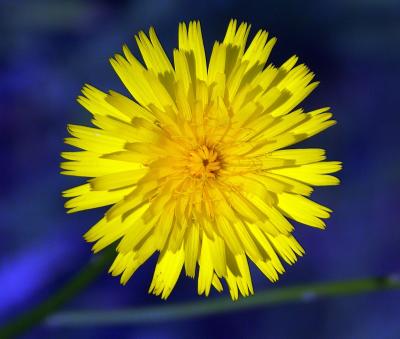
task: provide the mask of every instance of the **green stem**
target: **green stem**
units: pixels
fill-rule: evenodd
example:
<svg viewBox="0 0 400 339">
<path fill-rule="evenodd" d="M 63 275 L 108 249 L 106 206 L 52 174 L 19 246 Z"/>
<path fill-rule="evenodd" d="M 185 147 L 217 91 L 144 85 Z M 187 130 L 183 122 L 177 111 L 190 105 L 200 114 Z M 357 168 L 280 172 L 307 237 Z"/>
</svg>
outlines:
<svg viewBox="0 0 400 339">
<path fill-rule="evenodd" d="M 22 333 L 40 322 L 47 317 L 46 323 L 51 326 L 61 326 L 68 327 L 85 326 L 141 324 L 171 320 L 176 320 L 218 313 L 232 312 L 256 307 L 269 306 L 282 303 L 293 302 L 312 301 L 320 298 L 365 293 L 382 290 L 400 289 L 400 280 L 397 276 L 375 277 L 363 279 L 302 285 L 292 287 L 272 288 L 266 291 L 258 292 L 253 296 L 233 302 L 227 297 L 220 297 L 206 300 L 176 304 L 167 304 L 160 306 L 110 311 L 79 311 L 63 312 L 52 315 L 52 313 L 77 294 L 88 285 L 103 271 L 105 266 L 111 262 L 114 250 L 109 250 L 93 260 L 55 294 L 36 307 L 13 319 L 0 329 L 0 338 L 10 338 Z"/>
<path fill-rule="evenodd" d="M 54 294 L 44 301 L 32 309 L 12 319 L 5 325 L 0 328 L 0 339 L 12 338 L 26 331 L 42 321 L 46 317 L 51 314 L 76 295 L 93 281 L 97 276 L 103 272 L 106 266 L 111 263 L 112 255 L 115 251 L 111 249 L 96 257 L 92 260 L 68 282 Z"/>
<path fill-rule="evenodd" d="M 266 306 L 290 302 L 303 302 L 315 300 L 322 297 L 331 297 L 364 293 L 382 290 L 396 289 L 400 289 L 400 281 L 396 276 L 390 277 L 376 277 L 364 279 L 322 283 L 279 288 L 272 288 L 263 292 L 257 292 L 254 296 L 233 302 L 227 297 L 219 297 L 212 299 L 200 301 L 175 304 L 167 304 L 160 306 L 145 307 L 111 311 L 74 311 L 58 313 L 49 317 L 46 322 L 49 326 L 77 327 L 78 326 L 100 326 L 140 324 L 183 319 L 218 313 L 223 313 L 237 311 L 255 307 Z"/>
</svg>

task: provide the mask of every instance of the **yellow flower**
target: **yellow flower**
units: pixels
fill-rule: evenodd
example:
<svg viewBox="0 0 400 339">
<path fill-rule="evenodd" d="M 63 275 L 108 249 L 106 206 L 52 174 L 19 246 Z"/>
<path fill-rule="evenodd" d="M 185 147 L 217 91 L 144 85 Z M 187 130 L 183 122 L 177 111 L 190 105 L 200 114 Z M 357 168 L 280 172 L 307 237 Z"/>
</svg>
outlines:
<svg viewBox="0 0 400 339">
<path fill-rule="evenodd" d="M 103 92 L 89 85 L 84 87 L 78 100 L 93 116 L 94 127 L 69 125 L 68 130 L 72 137 L 64 139 L 66 143 L 82 150 L 75 152 L 63 152 L 62 156 L 69 161 L 61 163 L 63 174 L 90 178 L 85 184 L 65 191 L 66 207 L 72 212 L 112 205 L 103 218 L 84 235 L 87 241 L 94 242 L 93 251 L 98 252 L 118 239 L 117 256 L 109 271 L 115 276 L 121 274 L 121 283 L 125 284 L 139 267 L 155 253 L 160 252 L 149 291 L 166 299 L 174 287 L 183 267 L 187 276 L 195 277 L 198 265 L 198 293 L 208 295 L 212 285 L 218 292 L 223 289 L 221 279 L 225 279 L 232 299 L 237 299 L 239 292 L 244 296 L 254 293 L 247 259 L 249 258 L 273 283 L 284 270 L 281 259 L 291 265 L 305 252 L 292 235 L 294 229 L 288 218 L 307 225 L 323 229 L 325 225 L 322 219 L 328 218 L 332 210 L 308 199 L 315 186 L 337 185 L 340 180 L 328 174 L 340 170 L 341 164 L 335 161 L 325 161 L 324 149 L 282 149 L 308 138 L 335 124 L 328 107 L 306 112 L 297 106 L 311 93 L 318 83 L 312 81 L 314 76 L 304 64 L 296 65 L 298 57 L 293 56 L 279 67 L 265 64 L 277 39 L 269 39 L 266 31 L 260 30 L 246 49 L 250 25 L 231 20 L 223 42 L 215 42 L 207 67 L 200 26 L 197 21 L 179 25 L 179 47 L 173 51 L 173 64 L 169 61 L 152 27 L 147 35 L 141 31 L 135 38 L 146 66 L 139 62 L 127 47 L 123 46 L 123 55 L 118 54 L 109 61 L 134 100 L 114 91 Z"/>
</svg>

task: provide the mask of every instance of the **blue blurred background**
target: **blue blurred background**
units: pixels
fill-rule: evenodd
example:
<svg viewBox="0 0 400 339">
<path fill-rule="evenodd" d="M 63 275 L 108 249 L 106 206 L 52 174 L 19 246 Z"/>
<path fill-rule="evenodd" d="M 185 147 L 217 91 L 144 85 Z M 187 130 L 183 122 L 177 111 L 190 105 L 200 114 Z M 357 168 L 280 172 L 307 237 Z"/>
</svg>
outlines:
<svg viewBox="0 0 400 339">
<path fill-rule="evenodd" d="M 177 44 L 177 23 L 194 19 L 201 19 L 206 48 L 209 53 L 214 40 L 223 38 L 229 18 L 252 22 L 252 33 L 263 27 L 279 38 L 270 60 L 277 65 L 294 53 L 315 72 L 321 84 L 305 103 L 307 109 L 330 105 L 339 124 L 304 144 L 327 148 L 329 159 L 344 161 L 344 169 L 340 174 L 342 186 L 318 189 L 313 197 L 335 210 L 325 232 L 297 225 L 295 234 L 308 254 L 286 272 L 275 286 L 286 286 L 302 283 L 369 276 L 400 272 L 399 176 L 400 164 L 399 148 L 400 0 L 261 1 L 247 0 L 186 1 L 180 0 L 114 1 L 0 1 L 0 297 L 0 323 L 37 303 L 54 292 L 91 259 L 90 247 L 81 236 L 101 215 L 99 210 L 66 216 L 60 192 L 81 181 L 59 175 L 60 152 L 65 149 L 66 123 L 88 123 L 90 116 L 75 101 L 83 83 L 90 83 L 104 90 L 115 89 L 125 92 L 107 60 L 126 42 L 138 53 L 132 38 L 136 32 L 154 25 L 162 42 L 169 54 Z M 399 291 L 388 292 L 274 307 L 159 324 L 125 327 L 67 329 L 38 326 L 23 337 L 32 338 L 325 338 L 400 338 Z M 97 281 L 67 305 L 63 309 L 109 309 L 166 303 L 146 293 L 155 263 L 154 258 L 139 270 L 125 288 L 104 272 Z M 195 282 L 181 277 L 168 303 L 197 299 Z M 273 287 L 257 270 L 253 270 L 256 291 Z"/>
</svg>

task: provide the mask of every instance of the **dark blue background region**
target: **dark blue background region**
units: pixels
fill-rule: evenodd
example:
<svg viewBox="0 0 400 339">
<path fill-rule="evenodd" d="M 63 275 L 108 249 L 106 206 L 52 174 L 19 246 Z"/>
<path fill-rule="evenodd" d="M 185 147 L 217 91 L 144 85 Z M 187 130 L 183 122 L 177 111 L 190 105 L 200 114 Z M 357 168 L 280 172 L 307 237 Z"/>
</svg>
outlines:
<svg viewBox="0 0 400 339">
<path fill-rule="evenodd" d="M 81 181 L 59 175 L 60 152 L 65 149 L 66 123 L 87 123 L 90 117 L 75 101 L 82 85 L 87 82 L 104 89 L 124 90 L 107 61 L 126 42 L 137 52 L 132 35 L 153 24 L 169 55 L 177 43 L 177 23 L 200 18 L 208 53 L 215 39 L 222 39 L 230 17 L 253 23 L 253 29 L 266 28 L 279 39 L 270 59 L 277 65 L 294 53 L 315 72 L 321 84 L 304 105 L 308 109 L 330 105 L 339 124 L 304 144 L 327 148 L 330 159 L 344 161 L 344 169 L 340 174 L 342 186 L 318 189 L 314 196 L 315 200 L 325 203 L 335 211 L 325 232 L 297 225 L 295 233 L 308 254 L 286 272 L 276 286 L 395 273 L 400 271 L 399 175 L 400 167 L 399 154 L 400 0 L 259 1 L 247 0 L 185 1 L 167 0 L 128 1 L 1 1 L 0 7 L 0 323 L 52 294 L 91 258 L 89 246 L 82 240 L 82 234 L 99 218 L 102 211 L 92 211 L 66 216 L 60 192 Z M 400 338 L 399 291 L 289 305 L 159 324 L 114 328 L 59 329 L 40 326 L 31 331 L 25 338 L 305 338 L 350 339 Z M 65 309 L 109 309 L 166 303 L 146 293 L 155 263 L 154 258 L 136 273 L 126 287 L 120 286 L 117 279 L 104 274 L 92 286 L 66 305 Z M 181 277 L 168 303 L 197 299 L 195 282 Z M 253 270 L 256 290 L 274 288 L 262 275 Z"/>
</svg>

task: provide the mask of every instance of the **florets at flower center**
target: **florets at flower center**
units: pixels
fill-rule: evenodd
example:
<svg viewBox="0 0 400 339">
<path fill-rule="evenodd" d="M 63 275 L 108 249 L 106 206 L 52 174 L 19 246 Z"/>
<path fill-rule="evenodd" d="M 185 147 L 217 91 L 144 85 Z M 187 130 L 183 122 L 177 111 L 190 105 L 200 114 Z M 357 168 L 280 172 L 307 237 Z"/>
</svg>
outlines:
<svg viewBox="0 0 400 339">
<path fill-rule="evenodd" d="M 212 178 L 216 178 L 218 172 L 221 168 L 221 158 L 218 152 L 212 147 L 206 145 L 202 145 L 197 148 L 190 151 L 187 160 L 187 167 L 190 175 L 196 178 L 205 178 L 203 179 Z"/>
</svg>

